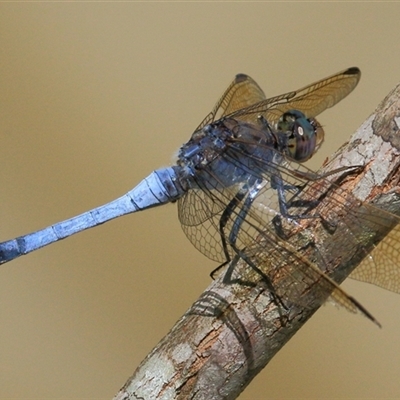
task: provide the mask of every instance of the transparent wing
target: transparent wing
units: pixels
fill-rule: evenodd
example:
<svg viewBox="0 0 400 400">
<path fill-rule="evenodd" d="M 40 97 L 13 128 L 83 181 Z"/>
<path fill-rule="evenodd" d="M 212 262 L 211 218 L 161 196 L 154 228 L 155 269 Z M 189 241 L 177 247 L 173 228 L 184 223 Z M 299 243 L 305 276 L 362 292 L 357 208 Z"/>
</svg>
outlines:
<svg viewBox="0 0 400 400">
<path fill-rule="evenodd" d="M 271 124 L 276 123 L 284 112 L 293 109 L 303 112 L 307 118 L 315 117 L 326 109 L 333 106 L 344 98 L 355 88 L 359 81 L 361 76 L 360 70 L 356 67 L 352 67 L 319 81 L 295 91 L 290 92 L 264 100 L 245 108 L 232 112 L 228 117 L 236 118 L 250 122 L 256 121 L 259 115 L 264 116 Z"/>
<path fill-rule="evenodd" d="M 263 91 L 255 81 L 250 77 L 244 74 L 238 74 L 215 105 L 213 109 L 204 119 L 196 129 L 196 131 L 202 128 L 206 125 L 238 110 L 246 108 L 263 100 L 265 100 L 265 95 Z"/>
<path fill-rule="evenodd" d="M 178 217 L 181 223 L 182 229 L 193 245 L 202 253 L 211 259 L 222 263 L 226 260 L 221 242 L 221 237 L 219 231 L 219 219 L 223 211 L 227 207 L 225 202 L 229 194 L 220 195 L 218 191 L 206 191 L 199 189 L 193 189 L 184 194 L 186 195 L 178 200 Z"/>
<path fill-rule="evenodd" d="M 258 159 L 259 167 L 252 173 L 245 167 L 241 172 L 248 177 L 237 184 L 226 187 L 218 182 L 218 177 L 210 173 L 202 178 L 208 182 L 216 182 L 214 189 L 202 188 L 189 192 L 184 199 L 178 201 L 179 214 L 183 230 L 196 248 L 213 260 L 223 262 L 236 256 L 239 250 L 273 282 L 277 282 L 276 293 L 283 298 L 303 305 L 303 297 L 308 285 L 314 283 L 315 302 L 330 296 L 338 304 L 354 312 L 360 312 L 375 320 L 355 299 L 345 293 L 334 281 L 341 281 L 341 277 L 330 275 L 339 262 L 345 267 L 348 263 L 356 263 L 364 257 L 367 266 L 353 272 L 353 277 L 375 284 L 396 292 L 400 292 L 400 270 L 397 266 L 400 262 L 400 218 L 371 205 L 364 204 L 339 187 L 330 179 L 322 177 L 312 181 L 307 178 L 316 174 L 303 166 L 294 162 L 284 164 Z M 271 186 L 271 175 L 280 176 L 283 185 L 287 204 L 290 208 L 291 218 L 285 218 L 280 214 L 276 188 Z M 232 146 L 231 151 L 224 154 L 227 163 L 236 163 L 236 168 L 240 170 L 240 155 L 235 153 L 236 149 Z M 279 235 L 273 220 L 278 216 L 282 222 L 285 235 Z M 373 245 L 381 239 L 376 232 L 381 236 L 389 232 L 381 247 Z M 247 212 L 243 213 L 250 195 L 254 197 Z M 314 235 L 315 224 L 319 229 Z M 297 204 L 301 197 L 301 205 Z M 237 195 L 244 192 L 244 196 Z"/>
<path fill-rule="evenodd" d="M 195 133 L 206 125 L 223 117 L 228 116 L 238 120 L 249 122 L 256 122 L 259 115 L 264 115 L 271 124 L 276 122 L 284 112 L 290 109 L 297 109 L 305 113 L 309 116 L 313 116 L 334 105 L 352 91 L 358 83 L 361 74 L 358 68 L 353 67 L 343 71 L 298 90 L 268 99 L 266 99 L 263 91 L 253 79 L 244 74 L 238 74 L 211 111 L 196 129 Z M 192 226 L 198 226 L 206 220 L 223 209 L 225 205 L 220 202 L 208 206 L 208 212 L 200 212 L 196 203 L 206 204 L 200 193 L 190 191 L 183 201 L 189 205 L 184 213 L 180 212 L 180 217 L 183 225 Z"/>
<path fill-rule="evenodd" d="M 235 165 L 235 174 L 241 178 L 227 185 L 217 168 L 205 168 L 197 183 L 198 189 L 190 190 L 178 203 L 179 217 L 184 231 L 193 244 L 203 253 L 212 259 L 221 262 L 233 259 L 238 254 L 260 270 L 276 284 L 276 293 L 284 298 L 302 305 L 304 294 L 311 283 L 315 292 L 315 301 L 330 297 L 337 303 L 354 312 L 360 312 L 376 322 L 372 316 L 354 299 L 343 291 L 335 282 L 343 280 L 344 276 L 340 276 L 341 267 L 356 266 L 362 258 L 363 262 L 350 276 L 400 293 L 400 232 L 399 217 L 373 206 L 361 203 L 349 193 L 338 187 L 329 179 L 321 177 L 311 182 L 308 178 L 316 174 L 297 163 L 272 162 L 283 159 L 282 155 L 273 156 L 275 150 L 271 148 L 260 149 L 261 144 L 257 142 L 257 154 L 271 154 L 267 157 L 255 159 L 253 171 L 246 159 L 253 156 L 254 149 L 241 155 L 234 143 L 226 143 L 229 148 L 222 156 L 224 165 Z M 291 109 L 301 110 L 308 117 L 313 117 L 340 101 L 354 89 L 360 78 L 360 71 L 356 68 L 350 68 L 339 73 L 293 92 L 267 99 L 257 84 L 250 78 L 244 75 L 238 75 L 211 112 L 198 128 L 226 116 L 238 121 L 255 122 L 261 114 L 272 124 L 278 120 L 283 113 Z M 280 178 L 282 191 L 291 214 L 287 219 L 281 215 L 277 193 L 276 177 Z M 283 226 L 278 229 L 275 223 L 277 216 Z M 387 234 L 385 241 L 375 246 Z M 213 161 L 221 164 L 221 157 Z"/>
<path fill-rule="evenodd" d="M 345 190 L 333 187 L 334 194 L 328 195 L 325 202 L 330 206 L 324 206 L 325 210 L 321 211 L 316 210 L 320 215 L 325 216 L 326 221 L 330 220 L 335 227 L 331 234 L 329 244 L 323 246 L 323 251 L 327 254 L 338 253 L 339 258 L 343 254 L 350 254 L 351 256 L 348 262 L 358 265 L 349 276 L 350 278 L 373 284 L 394 292 L 400 293 L 400 236 L 400 217 L 394 214 L 372 205 L 361 202 Z M 310 196 L 316 196 L 321 195 L 321 188 L 310 190 Z M 328 187 L 324 179 L 318 181 L 322 183 L 323 187 Z"/>
<path fill-rule="evenodd" d="M 373 284 L 396 293 L 400 293 L 400 256 L 399 252 L 400 230 L 400 225 L 396 225 L 391 231 L 373 250 L 370 255 L 366 257 L 358 267 L 348 276 L 353 279 Z M 380 210 L 380 219 L 379 224 L 392 223 L 398 222 L 398 218 L 392 214 L 388 214 Z M 369 219 L 378 213 L 375 208 L 369 209 Z"/>
</svg>

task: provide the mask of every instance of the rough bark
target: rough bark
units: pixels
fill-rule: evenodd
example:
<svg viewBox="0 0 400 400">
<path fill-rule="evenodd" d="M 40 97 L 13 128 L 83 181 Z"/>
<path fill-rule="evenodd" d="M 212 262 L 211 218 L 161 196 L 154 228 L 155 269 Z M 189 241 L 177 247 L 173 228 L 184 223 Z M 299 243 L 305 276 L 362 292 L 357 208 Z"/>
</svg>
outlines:
<svg viewBox="0 0 400 400">
<path fill-rule="evenodd" d="M 305 301 L 285 302 L 285 307 L 272 297 L 262 279 L 253 286 L 234 283 L 228 284 L 223 282 L 224 270 L 218 278 L 213 282 L 139 366 L 116 396 L 115 400 L 130 399 L 235 399 L 257 374 L 312 315 L 326 298 L 328 293 L 320 290 L 320 282 L 318 277 L 301 288 Z M 292 231 L 289 242 L 303 256 L 315 263 L 338 283 L 342 282 L 383 237 L 395 227 L 398 220 L 380 209 L 400 215 L 400 189 L 397 185 L 399 180 L 400 147 L 400 84 L 384 100 L 352 137 L 349 143 L 342 147 L 320 171 L 328 178 L 312 182 L 302 195 L 311 197 L 317 194 L 321 203 L 315 210 L 319 217 L 302 220 L 298 225 L 303 229 L 301 236 Z M 383 266 L 380 256 L 390 250 L 392 259 L 398 257 L 400 245 L 393 238 L 390 245 L 377 250 L 376 264 L 368 267 L 369 257 L 361 273 L 353 272 L 355 278 L 376 283 L 395 291 L 399 290 L 399 278 L 394 270 L 382 279 L 369 276 L 375 267 Z M 273 286 L 290 288 L 282 284 L 289 277 L 277 273 L 271 277 Z M 339 167 L 355 165 L 364 167 L 343 170 L 339 173 L 328 174 Z M 249 268 L 239 264 L 235 273 L 241 274 Z M 289 274 L 295 270 L 293 265 L 286 268 Z M 391 281 L 395 282 L 393 287 L 389 286 Z M 349 191 L 354 196 L 346 196 Z M 371 207 L 370 203 L 380 208 Z M 340 206 L 344 202 L 346 207 Z"/>
</svg>

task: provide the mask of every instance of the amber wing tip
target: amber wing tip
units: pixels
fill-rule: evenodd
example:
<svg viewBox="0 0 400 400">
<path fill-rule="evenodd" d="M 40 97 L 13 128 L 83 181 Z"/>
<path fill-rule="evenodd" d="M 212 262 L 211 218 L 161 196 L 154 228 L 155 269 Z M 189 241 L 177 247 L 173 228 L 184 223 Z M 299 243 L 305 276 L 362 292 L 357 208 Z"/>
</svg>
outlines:
<svg viewBox="0 0 400 400">
<path fill-rule="evenodd" d="M 238 73 L 235 77 L 235 82 L 238 83 L 244 81 L 248 79 L 248 75 L 247 75 L 243 73 Z"/>
<path fill-rule="evenodd" d="M 347 69 L 344 73 L 344 74 L 349 75 L 360 75 L 361 73 L 360 69 L 357 67 L 351 67 Z"/>
</svg>

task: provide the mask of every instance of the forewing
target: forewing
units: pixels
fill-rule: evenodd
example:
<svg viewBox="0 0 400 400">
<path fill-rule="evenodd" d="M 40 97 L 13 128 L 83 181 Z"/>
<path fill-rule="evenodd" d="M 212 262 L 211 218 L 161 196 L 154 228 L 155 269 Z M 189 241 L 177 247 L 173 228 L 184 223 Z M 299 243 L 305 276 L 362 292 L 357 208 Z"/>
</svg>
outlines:
<svg viewBox="0 0 400 400">
<path fill-rule="evenodd" d="M 352 67 L 329 77 L 297 90 L 261 101 L 246 108 L 233 112 L 229 117 L 255 122 L 260 115 L 265 117 L 269 123 L 273 124 L 277 122 L 283 113 L 292 109 L 298 110 L 304 113 L 307 118 L 315 117 L 326 109 L 333 106 L 349 94 L 357 85 L 361 76 L 360 70 L 356 67 Z"/>
<path fill-rule="evenodd" d="M 196 129 L 196 131 L 204 127 L 204 126 L 225 116 L 233 113 L 238 110 L 245 108 L 265 100 L 265 95 L 263 91 L 255 81 L 250 77 L 244 74 L 238 74 L 215 105 L 213 109 L 204 119 Z"/>
</svg>

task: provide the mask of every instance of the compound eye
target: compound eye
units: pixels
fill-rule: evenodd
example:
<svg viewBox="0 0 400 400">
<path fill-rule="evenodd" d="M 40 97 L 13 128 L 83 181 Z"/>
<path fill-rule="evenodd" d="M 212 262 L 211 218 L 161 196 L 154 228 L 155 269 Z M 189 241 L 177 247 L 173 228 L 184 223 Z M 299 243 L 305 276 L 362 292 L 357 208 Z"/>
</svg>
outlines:
<svg viewBox="0 0 400 400">
<path fill-rule="evenodd" d="M 316 144 L 314 153 L 319 150 L 324 140 L 324 136 L 325 134 L 321 124 L 314 118 L 308 120 L 310 121 L 310 122 L 314 128 L 314 129 L 316 136 Z"/>
<path fill-rule="evenodd" d="M 305 118 L 304 114 L 300 112 L 297 110 L 292 110 L 285 112 L 280 118 L 277 124 L 277 130 L 283 132 L 287 133 L 292 132 L 293 128 L 293 125 L 297 119 L 301 118 Z"/>
<path fill-rule="evenodd" d="M 287 135 L 287 155 L 292 159 L 298 162 L 303 162 L 308 160 L 315 152 L 319 147 L 323 139 L 323 130 L 319 123 L 314 119 L 307 119 L 304 114 L 297 110 L 290 110 L 282 115 L 277 125 L 278 131 L 281 131 Z"/>
<path fill-rule="evenodd" d="M 316 137 L 314 129 L 310 123 L 306 120 L 297 120 L 293 125 L 293 130 L 291 134 L 288 139 L 288 148 L 289 156 L 293 159 L 298 162 L 303 162 L 309 159 L 314 153 L 316 145 Z"/>
</svg>

